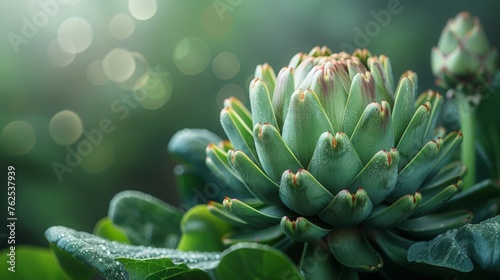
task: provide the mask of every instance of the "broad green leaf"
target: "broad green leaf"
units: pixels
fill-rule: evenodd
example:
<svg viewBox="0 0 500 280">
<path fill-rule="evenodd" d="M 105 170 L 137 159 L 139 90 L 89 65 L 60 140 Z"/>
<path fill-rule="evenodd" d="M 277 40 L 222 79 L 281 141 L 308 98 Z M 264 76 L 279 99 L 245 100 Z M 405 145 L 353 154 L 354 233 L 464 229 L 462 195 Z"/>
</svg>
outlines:
<svg viewBox="0 0 500 280">
<path fill-rule="evenodd" d="M 137 191 L 124 191 L 115 195 L 110 203 L 108 215 L 112 222 L 123 230 L 132 243 L 138 245 L 145 245 L 171 248 L 175 248 L 179 241 L 180 235 L 179 225 L 183 214 L 177 209 L 156 198 L 144 193 Z"/>
<path fill-rule="evenodd" d="M 84 265 L 72 255 L 62 250 L 55 245 L 50 243 L 50 249 L 54 256 L 57 260 L 60 266 L 66 274 L 71 279 L 85 280 L 89 280 L 93 278 L 97 273 L 96 269 Z"/>
<path fill-rule="evenodd" d="M 207 205 L 197 205 L 186 212 L 181 221 L 180 226 L 182 234 L 181 238 L 177 247 L 177 249 L 184 251 L 222 251 L 225 247 L 222 242 L 222 237 L 225 233 L 230 232 L 232 228 L 230 224 L 214 215 L 207 209 Z"/>
<path fill-rule="evenodd" d="M 475 263 L 485 270 L 494 273 L 500 273 L 500 215 L 496 217 L 486 220 L 478 224 L 468 224 L 457 229 L 454 229 L 440 235 L 429 241 L 417 242 L 410 247 L 408 253 L 408 261 L 421 262 L 437 266 L 450 268 L 462 272 L 470 272 L 475 268 Z"/>
<path fill-rule="evenodd" d="M 72 229 L 60 226 L 55 226 L 48 229 L 45 233 L 45 237 L 51 244 L 55 246 L 56 255 L 69 274 L 75 274 L 75 270 L 79 274 L 87 268 L 98 272 L 102 276 L 107 279 L 116 280 L 128 279 L 128 274 L 124 266 L 120 263 L 114 260 L 115 254 L 120 253 L 124 256 L 131 253 L 130 250 L 131 245 L 122 244 L 115 241 L 111 241 L 83 232 L 78 232 Z M 81 262 L 81 266 L 74 265 L 68 263 L 67 255 L 73 256 L 77 261 Z M 120 248 L 120 252 L 116 251 Z M 57 252 L 58 249 L 62 252 Z"/>
<path fill-rule="evenodd" d="M 97 271 L 103 277 L 108 280 L 123 279 L 128 279 L 128 273 L 124 265 L 115 259 L 118 258 L 139 259 L 162 258 L 168 258 L 175 264 L 185 263 L 190 268 L 197 268 L 205 270 L 212 269 L 217 266 L 220 258 L 220 254 L 215 252 L 184 252 L 179 250 L 166 248 L 159 248 L 144 246 L 137 246 L 120 243 L 101 238 L 91 234 L 60 226 L 55 226 L 50 228 L 45 232 L 45 236 L 48 241 L 62 251 L 72 256 L 78 261 L 82 263 L 82 268 L 87 267 Z"/>
<path fill-rule="evenodd" d="M 104 238 L 122 243 L 126 243 L 129 244 L 131 243 L 126 234 L 120 229 L 115 225 L 112 222 L 108 217 L 104 217 L 97 222 L 94 228 L 93 233 L 95 235 Z"/>
<path fill-rule="evenodd" d="M 48 248 L 39 247 L 28 245 L 16 245 L 14 251 L 10 251 L 10 246 L 0 251 L 0 261 L 1 265 L 0 274 L 0 279 L 17 280 L 37 279 L 38 280 L 66 280 L 68 279 L 59 265 L 57 260 Z"/>
<path fill-rule="evenodd" d="M 268 246 L 254 243 L 239 243 L 224 251 L 219 265 L 214 271 L 218 280 L 251 279 L 304 279 L 300 272 L 291 260 L 285 254 L 280 251 Z"/>
<path fill-rule="evenodd" d="M 166 279 L 187 280 L 194 279 L 199 280 L 210 279 L 209 275 L 205 272 L 199 269 L 191 269 L 184 264 L 175 265 L 169 258 L 157 258 L 141 260 L 126 258 L 117 258 L 117 260 L 123 264 L 129 273 L 129 280 L 154 280 L 159 279 L 166 280 Z"/>
</svg>

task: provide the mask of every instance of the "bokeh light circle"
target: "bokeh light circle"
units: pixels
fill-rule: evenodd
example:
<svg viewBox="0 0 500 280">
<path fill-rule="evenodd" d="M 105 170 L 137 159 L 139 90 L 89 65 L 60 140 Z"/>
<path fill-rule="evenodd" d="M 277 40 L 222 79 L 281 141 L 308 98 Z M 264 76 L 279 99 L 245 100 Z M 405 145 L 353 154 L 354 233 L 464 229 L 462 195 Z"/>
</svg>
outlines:
<svg viewBox="0 0 500 280">
<path fill-rule="evenodd" d="M 89 47 L 92 42 L 93 38 L 93 32 L 91 27 L 87 20 L 77 17 L 71 17 L 63 22 L 59 27 L 57 35 L 57 39 L 62 50 L 68 53 L 74 53 L 72 54 L 80 53 L 84 51 Z"/>
<path fill-rule="evenodd" d="M 235 54 L 227 52 L 222 52 L 213 59 L 212 65 L 212 69 L 214 73 L 219 79 L 226 80 L 231 78 L 235 76 L 239 72 L 240 68 L 240 64 L 239 60 Z"/>
<path fill-rule="evenodd" d="M 146 84 L 144 84 L 141 88 L 134 90 L 134 94 L 135 98 L 142 107 L 148 110 L 156 110 L 164 106 L 171 97 L 172 88 L 168 80 L 159 76 L 152 72 L 149 77 Z"/>
<path fill-rule="evenodd" d="M 47 50 L 47 54 L 49 62 L 55 66 L 59 67 L 63 67 L 67 66 L 73 62 L 75 58 L 75 54 L 73 53 L 69 53 L 62 49 L 58 39 L 55 39 L 48 45 Z"/>
<path fill-rule="evenodd" d="M 128 4 L 128 8 L 130 13 L 135 19 L 140 20 L 147 20 L 154 16 L 156 13 L 158 8 L 157 5 L 157 1 L 155 0 L 129 0 Z"/>
<path fill-rule="evenodd" d="M 36 134 L 35 130 L 33 126 L 27 122 L 23 121 L 13 121 L 8 124 L 2 131 L 0 135 L 0 143 L 4 149 L 8 154 L 18 156 L 23 155 L 29 152 L 34 146 L 36 142 Z"/>
<path fill-rule="evenodd" d="M 103 68 L 104 72 L 109 79 L 116 82 L 123 82 L 130 78 L 133 74 L 136 68 L 136 64 L 132 53 L 124 49 L 116 48 L 111 51 L 104 57 L 103 62 Z"/>
<path fill-rule="evenodd" d="M 179 42 L 174 48 L 173 57 L 174 62 L 180 71 L 187 75 L 196 75 L 200 73 L 207 68 L 209 64 L 211 59 L 211 55 L 209 47 L 205 41 L 197 37 L 186 37 Z"/>
<path fill-rule="evenodd" d="M 100 59 L 96 59 L 98 60 L 94 60 L 88 67 L 87 70 L 87 76 L 90 82 L 95 85 L 103 85 L 109 82 L 109 79 L 105 73 L 103 67 L 103 61 Z"/>
<path fill-rule="evenodd" d="M 122 14 L 115 15 L 110 21 L 109 24 L 109 30 L 111 34 L 114 38 L 122 40 L 127 38 L 134 32 L 135 28 L 135 24 L 132 18 L 127 14 L 122 13 Z"/>
<path fill-rule="evenodd" d="M 70 145 L 77 141 L 81 136 L 83 132 L 83 124 L 81 119 L 79 115 L 74 112 L 70 110 L 64 110 L 59 112 L 53 116 L 49 123 L 49 133 L 54 142 L 55 142 L 59 145 L 66 146 Z"/>
<path fill-rule="evenodd" d="M 223 103 L 226 98 L 233 97 L 237 98 L 239 100 L 244 103 L 246 100 L 246 96 L 245 92 L 241 86 L 234 84 L 228 84 L 224 86 L 217 92 L 216 97 L 216 103 L 220 110 L 224 107 Z"/>
<path fill-rule="evenodd" d="M 121 88 L 127 90 L 135 90 L 143 86 L 147 81 L 149 77 L 148 73 L 149 67 L 148 63 L 146 59 L 141 53 L 135 52 L 130 52 L 130 54 L 134 60 L 134 65 L 135 65 L 133 73 L 124 81 L 118 82 L 117 85 Z"/>
<path fill-rule="evenodd" d="M 95 174 L 103 172 L 111 166 L 115 159 L 115 149 L 111 142 L 107 139 L 103 139 L 98 145 L 93 145 L 90 139 L 86 139 L 81 141 L 78 145 L 77 150 L 83 150 L 90 149 L 89 154 L 82 157 L 81 167 L 89 173 Z"/>
<path fill-rule="evenodd" d="M 7 80 L 0 83 L 0 112 L 14 112 L 18 110 L 23 107 L 27 99 L 26 90 L 22 84 L 16 81 L 12 80 Z"/>
</svg>

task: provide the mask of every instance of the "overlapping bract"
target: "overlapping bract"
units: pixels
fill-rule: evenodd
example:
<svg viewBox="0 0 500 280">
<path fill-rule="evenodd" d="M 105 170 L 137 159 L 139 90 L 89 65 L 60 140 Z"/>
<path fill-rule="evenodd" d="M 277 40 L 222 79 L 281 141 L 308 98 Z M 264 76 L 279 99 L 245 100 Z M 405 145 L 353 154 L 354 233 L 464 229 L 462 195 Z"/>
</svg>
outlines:
<svg viewBox="0 0 500 280">
<path fill-rule="evenodd" d="M 207 147 L 207 167 L 224 182 L 242 182 L 231 186 L 236 190 L 241 189 L 252 194 L 257 200 L 226 198 L 222 204 L 213 201 L 209 207 L 213 213 L 242 229 L 254 228 L 266 232 L 259 236 L 269 236 L 268 243 L 279 239 L 281 231 L 292 240 L 309 242 L 326 236 L 332 252 L 341 264 L 358 269 L 341 247 L 365 239 L 362 235 L 347 242 L 341 242 L 349 228 L 358 232 L 360 225 L 367 228 L 388 229 L 422 217 L 438 208 L 454 196 L 461 186 L 462 164 L 445 165 L 461 142 L 462 134 L 456 131 L 445 135 L 435 127 L 442 103 L 442 95 L 428 90 L 415 99 L 417 75 L 410 71 L 404 72 L 395 88 L 390 63 L 386 56 L 372 56 L 367 50 L 359 50 L 352 54 L 342 53 L 332 54 L 329 49 L 316 47 L 309 54 L 299 53 L 277 75 L 268 64 L 257 66 L 256 75 L 250 86 L 251 113 L 239 100 L 232 98 L 226 100 L 221 115 L 221 123 L 230 141 L 223 146 L 212 144 Z M 375 263 L 359 270 L 377 270 L 380 266 Z M 236 233 L 236 238 L 226 238 L 227 243 L 236 242 L 242 234 Z"/>
<path fill-rule="evenodd" d="M 489 83 L 492 75 L 496 68 L 497 52 L 497 48 L 492 48 L 480 23 L 478 18 L 472 18 L 468 12 L 461 12 L 454 19 L 450 19 L 442 32 L 437 46 L 432 49 L 431 59 L 432 65 L 432 71 L 437 79 L 437 84 L 445 88 L 454 88 L 458 85 L 477 87 L 479 85 Z"/>
</svg>

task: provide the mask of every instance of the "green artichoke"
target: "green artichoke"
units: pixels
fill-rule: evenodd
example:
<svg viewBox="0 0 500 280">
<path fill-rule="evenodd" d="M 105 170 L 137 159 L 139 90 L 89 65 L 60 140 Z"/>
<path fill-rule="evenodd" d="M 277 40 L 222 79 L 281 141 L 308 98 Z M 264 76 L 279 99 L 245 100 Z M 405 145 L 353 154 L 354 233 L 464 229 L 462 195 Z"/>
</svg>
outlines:
<svg viewBox="0 0 500 280">
<path fill-rule="evenodd" d="M 437 46 L 432 49 L 431 59 L 432 65 L 432 72 L 437 78 L 436 83 L 440 86 L 448 89 L 453 88 L 459 85 L 469 86 L 473 88 L 483 84 L 489 84 L 496 67 L 497 53 L 496 48 L 491 48 L 488 40 L 478 18 L 472 18 L 468 12 L 460 12 L 454 19 L 450 19 L 442 32 Z"/>
<path fill-rule="evenodd" d="M 254 79 L 250 85 L 250 98 L 251 112 L 236 98 L 227 98 L 220 116 L 222 126 L 229 140 L 209 144 L 206 150 L 206 166 L 222 185 L 228 187 L 237 198 L 226 197 L 222 203 L 211 201 L 208 207 L 212 213 L 232 224 L 236 230 L 224 236 L 223 241 L 227 246 L 241 241 L 261 242 L 285 249 L 292 242 L 322 242 L 328 246 L 335 259 L 343 265 L 356 270 L 374 271 L 382 267 L 382 260 L 367 238 L 371 230 L 396 229 L 409 235 L 429 238 L 470 221 L 471 212 L 435 213 L 436 209 L 443 205 L 458 192 L 462 185 L 463 165 L 457 161 L 448 163 L 463 139 L 459 130 L 446 134 L 443 129 L 435 129 L 443 99 L 436 91 L 426 91 L 415 99 L 417 88 L 417 75 L 409 70 L 403 74 L 395 88 L 390 63 L 386 56 L 372 56 L 367 50 L 358 50 L 351 54 L 342 52 L 332 54 L 327 47 L 315 47 L 309 54 L 299 53 L 276 76 L 274 70 L 267 64 L 257 66 Z M 191 147 L 190 143 L 200 143 L 210 139 L 194 130 L 180 132 L 171 143 L 169 150 L 180 155 L 176 146 Z"/>
</svg>

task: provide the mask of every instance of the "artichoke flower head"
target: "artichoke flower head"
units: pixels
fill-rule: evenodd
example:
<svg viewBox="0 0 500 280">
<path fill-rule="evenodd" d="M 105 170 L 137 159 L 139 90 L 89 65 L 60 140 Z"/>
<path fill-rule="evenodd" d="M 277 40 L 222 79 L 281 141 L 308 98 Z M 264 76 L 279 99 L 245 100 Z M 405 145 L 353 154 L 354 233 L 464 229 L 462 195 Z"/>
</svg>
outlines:
<svg viewBox="0 0 500 280">
<path fill-rule="evenodd" d="M 497 53 L 497 49 L 491 47 L 489 42 L 478 18 L 472 16 L 467 12 L 461 12 L 454 18 L 449 20 L 442 32 L 437 47 L 433 48 L 431 53 L 432 71 L 437 78 L 436 83 L 443 88 L 454 88 L 459 85 L 476 87 L 479 85 L 489 84 L 496 67 Z"/>
<path fill-rule="evenodd" d="M 336 259 L 345 265 L 353 267 L 342 248 L 354 241 L 373 251 L 362 231 L 366 229 L 387 229 L 398 227 L 434 211 L 455 195 L 461 186 L 462 164 L 445 165 L 461 142 L 462 134 L 456 131 L 446 135 L 435 127 L 442 103 L 442 96 L 433 91 L 426 91 L 416 99 L 417 75 L 410 71 L 404 73 L 395 87 L 389 58 L 385 56 L 372 56 L 367 50 L 358 50 L 353 53 L 333 53 L 326 47 L 316 47 L 309 53 L 299 53 L 292 58 L 288 66 L 281 69 L 277 76 L 269 64 L 259 65 L 249 89 L 250 111 L 236 98 L 226 98 L 220 117 L 222 126 L 230 141 L 210 144 L 206 150 L 206 164 L 213 174 L 242 196 L 234 198 L 226 197 L 222 203 L 211 202 L 208 209 L 240 229 L 224 241 L 231 244 L 254 232 L 252 240 L 272 244 L 279 240 L 308 242 L 326 238 Z M 374 271 L 382 266 L 380 261 L 360 269 Z M 339 242 L 348 235 L 348 241 Z"/>
</svg>

